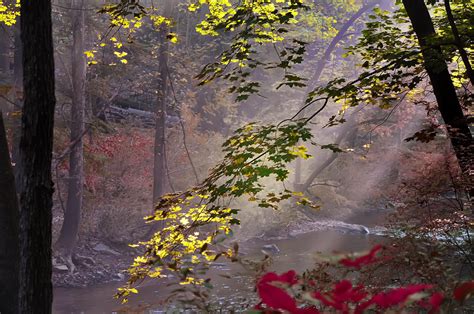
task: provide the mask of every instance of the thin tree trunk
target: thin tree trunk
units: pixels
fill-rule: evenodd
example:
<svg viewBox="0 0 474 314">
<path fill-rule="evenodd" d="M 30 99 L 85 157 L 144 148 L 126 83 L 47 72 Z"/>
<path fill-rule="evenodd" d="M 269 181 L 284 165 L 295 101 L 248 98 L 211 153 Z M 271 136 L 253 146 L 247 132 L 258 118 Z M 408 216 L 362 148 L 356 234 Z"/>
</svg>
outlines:
<svg viewBox="0 0 474 314">
<path fill-rule="evenodd" d="M 378 5 L 383 1 L 381 0 L 376 0 L 364 5 L 345 22 L 340 29 L 336 35 L 331 41 L 327 47 L 323 55 L 318 62 L 316 66 L 312 76 L 307 85 L 308 87 L 305 93 L 309 93 L 315 86 L 318 82 L 327 62 L 329 61 L 331 55 L 339 42 L 345 37 L 347 32 L 354 23 L 358 19 L 364 14 Z"/>
<path fill-rule="evenodd" d="M 336 160 L 340 153 L 335 152 L 331 152 L 331 154 L 327 160 L 312 171 L 310 175 L 300 187 L 299 191 L 306 191 L 311 185 L 316 178 L 328 167 Z M 339 145 L 344 140 L 355 125 L 354 121 L 355 119 L 355 113 L 349 118 L 350 120 L 345 122 L 341 127 L 339 134 L 334 143 L 334 144 Z"/>
<path fill-rule="evenodd" d="M 0 284 L 0 313 L 9 314 L 14 314 L 18 313 L 19 264 L 19 249 L 18 245 L 19 213 L 17 196 L 15 188 L 13 171 L 12 169 L 2 114 L 0 113 Z"/>
<path fill-rule="evenodd" d="M 52 271 L 51 248 L 52 195 L 54 190 L 51 175 L 55 102 L 55 88 L 51 9 L 51 0 L 22 0 L 21 5 L 21 35 L 23 47 L 24 101 L 22 112 L 22 131 L 20 143 L 21 174 L 20 215 L 20 272 L 19 313 L 52 313 L 52 288 L 51 277 Z"/>
<path fill-rule="evenodd" d="M 358 19 L 364 14 L 376 6 L 381 4 L 384 0 L 375 0 L 363 6 L 346 21 L 340 29 L 336 35 L 331 41 L 327 47 L 323 55 L 319 60 L 316 66 L 312 76 L 307 84 L 305 95 L 307 95 L 315 88 L 318 83 L 322 73 L 331 55 L 339 42 L 345 37 L 347 32 L 354 23 Z M 294 187 L 301 187 L 302 178 L 301 174 L 302 162 L 299 157 L 295 162 L 295 166 Z M 302 186 L 309 186 L 306 182 Z M 304 116 L 305 110 L 301 114 L 301 116 Z M 313 178 L 310 183 L 315 180 Z"/>
<path fill-rule="evenodd" d="M 467 120 L 463 112 L 459 101 L 446 63 L 443 57 L 441 48 L 431 43 L 429 46 L 430 39 L 436 35 L 432 20 L 425 4 L 424 0 L 403 0 L 403 4 L 411 21 L 414 30 L 418 38 L 419 43 L 423 53 L 424 62 L 424 66 L 429 76 L 442 118 L 446 124 L 452 145 L 464 176 L 468 180 L 468 184 L 472 183 L 472 174 L 474 170 L 472 166 L 474 145 L 473 140 L 468 124 Z"/>
<path fill-rule="evenodd" d="M 79 229 L 83 197 L 83 179 L 84 175 L 83 144 L 85 108 L 86 61 L 84 53 L 84 25 L 85 17 L 83 8 L 84 6 L 84 0 L 72 0 L 72 22 L 73 36 L 72 59 L 72 82 L 73 92 L 71 112 L 71 133 L 70 135 L 71 143 L 75 143 L 70 151 L 69 166 L 68 191 L 68 196 L 64 215 L 64 219 L 57 245 L 62 249 L 65 256 L 72 265 L 71 256 L 75 248 Z"/>
<path fill-rule="evenodd" d="M 166 182 L 166 155 L 165 135 L 166 129 L 166 111 L 167 107 L 166 103 L 167 93 L 167 83 L 168 75 L 167 71 L 168 53 L 168 43 L 166 37 L 168 28 L 163 25 L 159 32 L 160 39 L 159 56 L 159 68 L 160 72 L 157 91 L 158 92 L 156 114 L 155 144 L 154 149 L 154 167 L 153 202 L 156 203 L 158 199 L 162 196 L 165 190 Z"/>
<path fill-rule="evenodd" d="M 185 46 L 187 50 L 191 41 L 190 36 L 190 22 L 191 16 L 190 12 L 186 12 L 186 25 L 185 42 Z"/>
<path fill-rule="evenodd" d="M 447 17 L 460 55 L 466 68 L 466 73 L 472 85 L 474 86 L 474 72 L 467 53 L 464 47 L 464 43 L 460 35 L 457 27 L 455 21 L 450 4 L 450 0 L 444 0 Z"/>
</svg>

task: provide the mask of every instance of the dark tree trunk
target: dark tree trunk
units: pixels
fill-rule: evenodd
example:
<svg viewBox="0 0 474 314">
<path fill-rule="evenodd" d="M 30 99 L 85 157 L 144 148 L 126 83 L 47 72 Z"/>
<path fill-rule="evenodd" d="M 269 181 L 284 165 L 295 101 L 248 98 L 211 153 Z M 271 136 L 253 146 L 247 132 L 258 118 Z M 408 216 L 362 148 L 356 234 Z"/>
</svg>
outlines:
<svg viewBox="0 0 474 314">
<path fill-rule="evenodd" d="M 429 43 L 431 38 L 436 35 L 432 20 L 425 4 L 424 0 L 403 0 L 403 4 L 411 21 L 414 30 L 418 38 L 423 54 L 425 68 L 429 76 L 438 105 L 439 110 L 443 119 L 447 126 L 449 136 L 461 169 L 469 185 L 471 182 L 471 175 L 473 172 L 472 165 L 474 144 L 467 120 L 463 112 L 459 101 L 446 63 L 443 57 L 441 47 Z"/>
<path fill-rule="evenodd" d="M 13 171 L 12 169 L 6 136 L 1 111 L 0 113 L 0 284 L 0 313 L 9 314 L 14 314 L 18 313 L 19 264 L 19 249 L 18 245 L 19 241 L 18 237 L 19 217 L 18 202 L 15 188 Z"/>
<path fill-rule="evenodd" d="M 14 49 L 13 72 L 15 95 L 15 103 L 20 107 L 22 106 L 23 98 L 23 78 L 22 55 L 22 51 L 20 18 L 19 16 L 17 22 L 14 26 Z M 21 133 L 21 115 L 16 115 L 13 119 L 13 126 L 12 128 L 13 132 L 12 159 L 14 166 L 13 170 L 14 174 L 17 193 L 20 193 L 20 178 L 21 166 L 19 154 L 19 148 Z"/>
<path fill-rule="evenodd" d="M 163 25 L 159 32 L 160 39 L 159 56 L 159 68 L 160 72 L 157 91 L 158 92 L 156 114 L 154 157 L 153 186 L 153 202 L 156 203 L 158 199 L 162 196 L 165 190 L 166 182 L 166 147 L 165 143 L 166 121 L 166 111 L 167 107 L 166 103 L 168 71 L 167 67 L 168 57 L 168 43 L 166 38 L 167 32 L 167 28 Z"/>
<path fill-rule="evenodd" d="M 10 50 L 10 41 L 11 43 L 10 35 L 6 28 L 4 27 L 0 27 L 0 82 L 3 78 L 6 81 L 7 78 L 9 78 L 10 66 L 10 60 L 9 56 Z"/>
<path fill-rule="evenodd" d="M 51 246 L 52 198 L 54 188 L 51 176 L 51 168 L 55 103 L 53 43 L 52 39 L 51 0 L 22 0 L 21 5 L 21 36 L 23 47 L 23 67 L 24 101 L 22 113 L 22 130 L 20 144 L 21 173 L 20 216 L 20 278 L 19 313 L 52 313 L 52 290 L 51 275 L 52 271 Z"/>
<path fill-rule="evenodd" d="M 76 244 L 80 221 L 83 197 L 83 138 L 85 127 L 84 123 L 85 109 L 85 92 L 86 70 L 86 61 L 84 53 L 84 23 L 85 19 L 83 7 L 84 0 L 73 0 L 71 5 L 73 9 L 72 14 L 73 43 L 72 52 L 72 78 L 73 92 L 71 112 L 71 132 L 70 137 L 71 143 L 75 143 L 70 151 L 68 187 L 68 195 L 63 224 L 58 241 L 58 247 L 63 250 L 64 255 L 70 262 L 70 266 L 72 266 L 71 256 L 74 250 Z"/>
</svg>

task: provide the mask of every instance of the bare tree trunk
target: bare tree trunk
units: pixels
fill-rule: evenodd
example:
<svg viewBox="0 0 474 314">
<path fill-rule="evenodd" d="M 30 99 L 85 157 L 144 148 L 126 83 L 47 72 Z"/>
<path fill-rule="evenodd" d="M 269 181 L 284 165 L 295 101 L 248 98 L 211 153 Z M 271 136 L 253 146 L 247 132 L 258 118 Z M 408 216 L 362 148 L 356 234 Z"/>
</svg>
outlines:
<svg viewBox="0 0 474 314">
<path fill-rule="evenodd" d="M 54 189 L 51 174 L 51 169 L 55 104 L 55 86 L 52 29 L 51 10 L 51 0 L 21 0 L 21 35 L 23 47 L 24 101 L 22 112 L 22 130 L 20 144 L 21 173 L 20 216 L 20 272 L 19 313 L 51 313 L 53 296 L 51 278 L 52 271 L 51 248 L 52 197 Z"/>
<path fill-rule="evenodd" d="M 346 35 L 347 32 L 354 23 L 364 14 L 378 5 L 385 2 L 384 0 L 375 0 L 364 5 L 345 22 L 340 29 L 336 35 L 331 41 L 327 47 L 323 55 L 319 60 L 316 66 L 312 76 L 308 82 L 306 90 L 305 95 L 307 95 L 315 88 L 318 83 L 322 73 L 329 59 L 337 45 Z M 307 183 L 301 184 L 302 180 L 301 173 L 302 162 L 299 157 L 295 162 L 295 167 L 294 186 L 299 188 L 307 186 L 304 190 L 314 181 L 314 177 L 309 184 Z M 303 116 L 305 111 L 300 114 Z M 334 157 L 330 157 L 331 160 Z M 333 162 L 331 161 L 329 164 Z"/>
<path fill-rule="evenodd" d="M 417 36 L 422 51 L 424 62 L 424 66 L 429 76 L 438 105 L 439 110 L 443 119 L 447 126 L 449 136 L 461 169 L 469 184 L 472 183 L 473 165 L 473 156 L 474 144 L 467 120 L 463 112 L 454 87 L 446 62 L 443 57 L 441 47 L 433 44 L 430 39 L 436 35 L 432 20 L 425 4 L 424 0 L 403 0 L 403 4 L 411 21 L 414 30 Z"/>
<path fill-rule="evenodd" d="M 72 266 L 71 256 L 75 248 L 79 229 L 83 197 L 83 179 L 84 175 L 83 144 L 85 108 L 86 61 L 84 53 L 84 25 L 85 17 L 83 8 L 84 6 L 84 0 L 72 0 L 72 22 L 73 36 L 72 59 L 72 82 L 73 92 L 71 112 L 71 133 L 70 135 L 71 143 L 75 143 L 70 150 L 68 188 L 68 196 L 64 215 L 64 219 L 57 245 L 61 249 Z"/>
<path fill-rule="evenodd" d="M 345 37 L 347 32 L 350 28 L 362 15 L 371 10 L 382 2 L 382 0 L 375 0 L 364 5 L 346 21 L 336 35 L 331 41 L 327 47 L 323 55 L 318 62 L 312 76 L 307 85 L 308 87 L 305 93 L 309 93 L 315 86 L 318 82 L 327 62 L 329 61 L 331 55 L 339 42 Z"/>
<path fill-rule="evenodd" d="M 299 191 L 306 191 L 311 185 L 316 178 L 328 167 L 336 160 L 340 153 L 335 152 L 331 152 L 331 155 L 324 162 L 314 169 L 307 179 L 306 179 L 304 183 L 299 186 Z M 334 143 L 334 144 L 338 145 L 342 143 L 347 136 L 353 129 L 355 126 L 355 114 L 352 114 L 348 121 L 345 122 L 340 128 L 339 134 Z"/>
<path fill-rule="evenodd" d="M 12 169 L 2 114 L 0 113 L 0 284 L 0 313 L 9 314 L 14 314 L 18 313 L 19 264 L 19 249 L 18 245 L 19 213 L 17 196 L 15 188 L 13 171 Z"/>
<path fill-rule="evenodd" d="M 166 121 L 166 112 L 167 106 L 166 102 L 168 73 L 167 74 L 168 51 L 168 43 L 166 38 L 167 32 L 167 27 L 163 25 L 159 32 L 160 39 L 159 56 L 159 67 L 160 73 L 158 83 L 158 91 L 156 114 L 155 144 L 154 149 L 154 168 L 153 177 L 154 181 L 153 188 L 153 203 L 155 204 L 159 198 L 163 195 L 166 185 L 166 147 L 165 143 Z"/>
<path fill-rule="evenodd" d="M 448 20 L 460 55 L 466 68 L 466 73 L 472 85 L 474 86 L 474 72 L 467 53 L 465 49 L 465 44 L 460 36 L 459 31 L 456 25 L 454 16 L 453 15 L 450 3 L 450 0 L 444 0 L 447 17 Z"/>
</svg>

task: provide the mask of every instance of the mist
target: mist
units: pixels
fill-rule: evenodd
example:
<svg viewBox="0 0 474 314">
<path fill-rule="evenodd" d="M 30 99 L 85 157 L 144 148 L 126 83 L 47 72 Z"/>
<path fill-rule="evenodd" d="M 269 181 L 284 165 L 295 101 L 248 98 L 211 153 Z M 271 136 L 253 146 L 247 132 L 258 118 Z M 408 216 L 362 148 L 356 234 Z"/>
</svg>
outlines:
<svg viewBox="0 0 474 314">
<path fill-rule="evenodd" d="M 0 0 L 0 118 L 6 128 L 0 127 L 0 188 L 1 228 L 5 267 L 0 269 L 0 280 L 7 282 L 8 274 L 14 274 L 11 294 L 0 292 L 1 312 L 14 313 L 34 299 L 43 313 L 137 313 L 170 311 L 199 313 L 261 311 L 298 314 L 298 310 L 339 312 L 341 304 L 334 305 L 337 284 L 351 282 L 351 289 L 371 287 L 359 301 L 346 301 L 351 311 L 366 304 L 382 310 L 375 295 L 423 283 L 425 308 L 450 312 L 467 306 L 452 292 L 464 282 L 472 285 L 472 60 L 472 1 L 465 0 L 428 3 L 416 0 L 416 10 L 406 1 L 307 1 L 208 2 L 190 3 L 182 1 L 41 1 L 49 8 L 43 17 L 23 1 L 18 5 Z M 33 263 L 44 278 L 29 286 L 21 280 L 36 276 L 28 270 Z M 33 31 L 46 29 L 40 49 Z M 279 292 L 288 297 L 288 305 L 274 301 Z M 419 308 L 406 300 L 396 306 Z M 294 291 L 311 291 L 306 299 Z M 428 24 L 429 34 L 416 28 Z M 43 300 L 33 292 L 45 291 Z M 445 303 L 434 303 L 441 294 Z M 34 23 L 45 20 L 46 27 Z"/>
</svg>

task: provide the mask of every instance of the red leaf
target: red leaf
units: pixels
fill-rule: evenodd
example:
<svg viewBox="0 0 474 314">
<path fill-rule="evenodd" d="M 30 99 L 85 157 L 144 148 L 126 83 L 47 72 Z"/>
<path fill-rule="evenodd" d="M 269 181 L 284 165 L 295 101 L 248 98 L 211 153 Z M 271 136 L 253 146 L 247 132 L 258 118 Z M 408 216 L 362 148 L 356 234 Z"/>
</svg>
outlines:
<svg viewBox="0 0 474 314">
<path fill-rule="evenodd" d="M 286 311 L 292 312 L 296 311 L 297 307 L 296 306 L 296 301 L 289 295 L 283 290 L 268 283 L 258 285 L 258 292 L 261 299 L 263 303 L 264 303 L 269 307 L 275 309 L 288 310 Z"/>
<path fill-rule="evenodd" d="M 442 294 L 438 292 L 432 295 L 429 300 L 429 304 L 431 305 L 431 310 L 430 308 L 429 314 L 437 313 L 440 307 L 443 302 L 444 298 L 443 294 Z"/>
<path fill-rule="evenodd" d="M 279 281 L 287 283 L 290 285 L 292 285 L 296 284 L 298 280 L 296 274 L 297 273 L 293 270 L 291 270 L 279 276 Z"/>
<path fill-rule="evenodd" d="M 259 281 L 257 285 L 257 289 L 262 302 L 266 304 L 269 308 L 286 310 L 292 313 L 297 310 L 296 301 L 282 289 L 272 285 L 272 282 L 283 282 L 287 283 L 295 281 L 294 280 L 295 275 L 294 271 L 290 271 L 280 276 L 275 273 L 268 273 L 263 276 Z"/>
<path fill-rule="evenodd" d="M 419 292 L 423 291 L 432 287 L 432 285 L 420 284 L 418 285 L 413 285 L 394 289 L 387 292 L 383 292 L 375 295 L 368 301 L 363 303 L 357 308 L 355 313 L 361 313 L 370 306 L 374 304 L 383 309 L 386 309 L 396 305 L 406 302 L 410 296 Z"/>
<path fill-rule="evenodd" d="M 267 273 L 259 280 L 259 283 L 277 282 L 288 283 L 289 285 L 293 285 L 297 283 L 297 278 L 295 270 L 291 270 L 281 275 L 277 275 L 277 274 L 273 272 Z"/>
<path fill-rule="evenodd" d="M 453 294 L 454 295 L 454 299 L 460 302 L 462 302 L 469 297 L 470 294 L 474 293 L 474 281 L 469 281 L 471 282 L 465 282 L 456 287 Z"/>
<path fill-rule="evenodd" d="M 257 305 L 256 309 L 262 310 L 261 303 L 265 304 L 272 310 L 285 310 L 292 314 L 319 314 L 319 311 L 313 307 L 302 308 L 298 308 L 295 300 L 283 289 L 275 286 L 271 283 L 277 282 L 289 284 L 290 286 L 296 284 L 298 280 L 295 271 L 291 270 L 281 275 L 277 275 L 276 273 L 267 273 L 261 278 L 257 284 L 257 290 L 262 302 Z"/>
<path fill-rule="evenodd" d="M 308 307 L 306 308 L 297 308 L 296 311 L 291 313 L 292 314 L 320 314 L 320 313 L 316 308 L 312 307 Z"/>
<path fill-rule="evenodd" d="M 368 254 L 359 257 L 355 259 L 345 258 L 340 260 L 339 263 L 347 267 L 361 268 L 363 266 L 371 264 L 378 261 L 377 257 L 376 259 L 376 254 L 383 248 L 381 245 L 377 245 L 372 248 Z"/>
<path fill-rule="evenodd" d="M 319 292 L 314 292 L 313 295 L 314 298 L 319 300 L 326 305 L 334 308 L 345 313 L 350 309 L 348 303 L 353 302 L 357 303 L 366 297 L 367 295 L 363 290 L 363 286 L 353 287 L 351 282 L 347 280 L 344 280 L 337 283 L 332 291 L 326 295 L 323 295 Z"/>
</svg>

